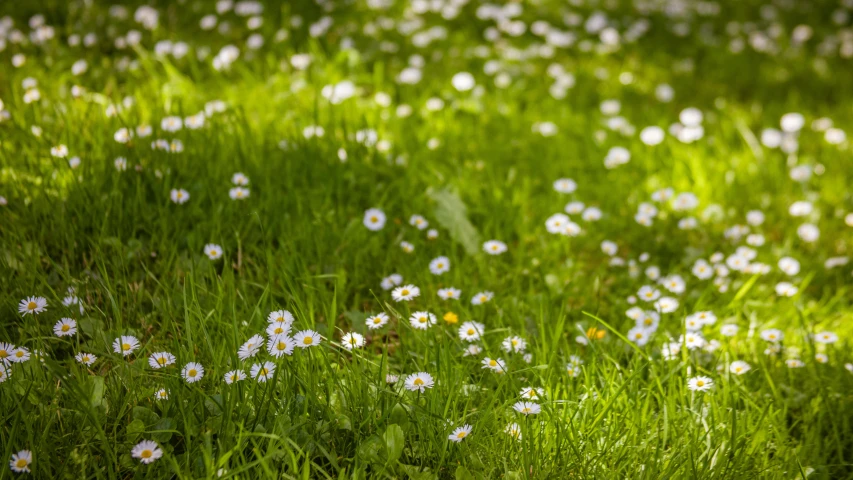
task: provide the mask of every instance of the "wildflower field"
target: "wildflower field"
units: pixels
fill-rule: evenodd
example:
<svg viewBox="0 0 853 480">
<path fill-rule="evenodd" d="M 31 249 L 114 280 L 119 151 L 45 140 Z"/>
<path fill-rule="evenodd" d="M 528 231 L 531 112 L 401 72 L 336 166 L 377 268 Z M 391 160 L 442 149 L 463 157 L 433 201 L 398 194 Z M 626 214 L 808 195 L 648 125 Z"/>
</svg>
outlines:
<svg viewBox="0 0 853 480">
<path fill-rule="evenodd" d="M 853 479 L 853 151 L 853 1 L 533 0 L 526 1 L 426 0 L 163 1 L 37 0 L 0 3 L 0 445 L 4 478 L 111 479 L 209 478 L 364 479 L 747 479 Z"/>
</svg>

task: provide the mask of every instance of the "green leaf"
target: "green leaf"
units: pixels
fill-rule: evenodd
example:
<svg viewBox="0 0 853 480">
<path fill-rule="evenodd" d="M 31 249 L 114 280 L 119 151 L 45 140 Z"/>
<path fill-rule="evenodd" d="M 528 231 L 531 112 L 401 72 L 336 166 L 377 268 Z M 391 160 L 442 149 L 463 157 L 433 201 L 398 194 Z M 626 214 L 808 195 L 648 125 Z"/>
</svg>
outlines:
<svg viewBox="0 0 853 480">
<path fill-rule="evenodd" d="M 134 421 L 139 420 L 143 422 L 145 426 L 151 426 L 157 423 L 160 419 L 159 415 L 153 411 L 145 407 L 135 406 L 132 410 L 132 417 Z"/>
<path fill-rule="evenodd" d="M 172 432 L 168 430 L 175 430 L 176 426 L 176 422 L 171 418 L 166 417 L 157 421 L 153 428 L 156 433 L 152 433 L 152 439 L 160 443 L 166 443 L 172 438 Z"/>
<path fill-rule="evenodd" d="M 455 476 L 456 480 L 475 480 L 473 475 L 469 472 L 467 468 L 461 465 L 456 468 Z"/>
<path fill-rule="evenodd" d="M 142 434 L 145 430 L 145 424 L 142 420 L 138 419 L 134 419 L 128 426 L 126 430 L 127 441 L 132 444 L 137 442 Z"/>
<path fill-rule="evenodd" d="M 409 417 L 405 407 L 398 402 L 393 408 L 389 416 L 389 422 L 396 424 L 405 429 L 409 423 Z"/>
<path fill-rule="evenodd" d="M 104 403 L 104 394 L 105 392 L 104 377 L 94 376 L 90 378 L 90 393 L 89 397 L 90 403 L 92 407 L 101 407 Z"/>
<path fill-rule="evenodd" d="M 435 191 L 429 193 L 430 198 L 436 203 L 434 214 L 438 223 L 443 227 L 448 230 L 452 239 L 461 244 L 469 255 L 474 255 L 479 251 L 480 245 L 479 233 L 471 223 L 467 216 L 467 208 L 458 195 L 446 189 Z"/>
<path fill-rule="evenodd" d="M 434 480 L 438 478 L 436 474 L 430 471 L 429 468 L 426 468 L 422 471 L 419 470 L 419 467 L 411 465 L 401 464 L 401 467 L 406 475 L 412 480 Z"/>
<path fill-rule="evenodd" d="M 381 464 L 382 462 L 379 455 L 384 445 L 383 440 L 377 435 L 373 435 L 360 443 L 357 449 L 357 454 L 361 459 L 362 461 L 373 464 Z"/>
<path fill-rule="evenodd" d="M 387 461 L 392 463 L 398 460 L 402 453 L 405 443 L 404 433 L 401 427 L 395 424 L 389 424 L 383 435 L 387 456 Z"/>
</svg>

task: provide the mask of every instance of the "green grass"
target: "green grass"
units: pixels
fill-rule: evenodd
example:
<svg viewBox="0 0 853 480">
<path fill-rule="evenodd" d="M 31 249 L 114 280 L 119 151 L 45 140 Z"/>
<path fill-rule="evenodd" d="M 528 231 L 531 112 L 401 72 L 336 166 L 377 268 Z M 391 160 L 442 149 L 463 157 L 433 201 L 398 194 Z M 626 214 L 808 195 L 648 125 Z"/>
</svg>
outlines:
<svg viewBox="0 0 853 480">
<path fill-rule="evenodd" d="M 328 35 L 312 39 L 307 28 L 324 14 L 316 3 L 265 4 L 261 50 L 248 50 L 246 19 L 226 12 L 231 32 L 201 31 L 198 20 L 215 10 L 213 2 L 157 3 L 161 25 L 151 32 L 133 21 L 134 1 L 127 19 L 110 19 L 106 2 L 38 2 L 0 7 L 28 37 L 30 15 L 43 12 L 56 37 L 43 45 L 7 43 L 0 55 L 0 96 L 10 116 L 0 123 L 0 224 L 0 340 L 41 354 L 9 368 L 11 376 L 0 384 L 0 454 L 32 450 L 32 478 L 536 478 L 853 478 L 853 375 L 848 371 L 853 315 L 850 265 L 826 269 L 826 259 L 851 254 L 850 141 L 831 146 L 810 123 L 823 116 L 850 133 L 849 59 L 817 54 L 820 41 L 844 28 L 832 23 L 833 2 L 778 7 L 779 54 L 729 51 L 725 24 L 734 21 L 768 29 L 755 1 L 722 3 L 720 15 L 692 18 L 687 38 L 671 34 L 673 20 L 656 11 L 645 16 L 628 4 L 568 6 L 546 0 L 525 5 L 521 18 L 530 26 L 537 18 L 596 43 L 599 37 L 562 23 L 566 12 L 606 11 L 619 31 L 647 16 L 650 33 L 609 53 L 584 52 L 578 43 L 547 58 L 517 58 L 508 48 L 525 49 L 542 41 L 531 33 L 490 43 L 472 1 L 452 20 L 428 12 L 419 31 L 441 25 L 448 35 L 421 49 L 394 29 L 366 35 L 364 26 L 407 17 L 402 3 L 380 12 L 360 2 L 335 6 Z M 652 282 L 642 271 L 652 264 L 686 279 L 679 301 L 644 347 L 629 342 L 628 297 Z M 731 272 L 723 289 L 690 273 L 695 260 L 746 245 L 724 235 L 757 208 L 767 219 L 749 231 L 766 237 L 754 260 L 771 267 L 765 276 Z M 294 313 L 293 332 L 312 328 L 323 336 L 322 344 L 275 360 L 264 349 L 252 360 L 239 361 L 238 348 L 253 335 L 265 333 L 268 313 L 280 308 Z M 687 145 L 668 134 L 662 145 L 646 146 L 636 134 L 645 126 L 669 127 L 688 106 L 703 110 L 705 136 Z M 672 360 L 663 359 L 663 346 L 684 333 L 685 316 L 711 310 L 719 320 L 702 334 L 720 345 L 712 352 L 682 348 Z M 634 221 L 638 206 L 663 187 L 696 194 L 700 206 L 687 213 L 662 204 L 651 228 Z M 602 220 L 591 223 L 571 215 L 584 231 L 575 237 L 548 234 L 544 222 L 574 199 L 602 209 Z M 801 112 L 807 121 L 793 155 L 760 145 L 761 129 L 776 128 L 785 112 Z M 228 105 L 197 130 L 161 131 L 160 120 L 168 115 L 191 116 L 217 98 Z M 273 379 L 225 384 L 224 372 L 269 359 L 277 364 Z M 627 136 L 609 129 L 599 106 L 606 99 L 620 99 L 622 115 L 638 132 Z M 395 302 L 379 283 L 393 272 L 422 290 L 412 302 Z M 465 356 L 457 327 L 469 319 L 486 325 L 479 355 Z M 577 79 L 563 100 L 549 95 L 549 64 L 560 64 Z M 542 387 L 541 414 L 524 417 L 512 409 L 523 387 Z M 337 106 L 320 94 L 324 85 L 352 80 L 360 92 Z M 427 61 L 419 85 L 402 85 L 395 80 L 415 52 Z M 141 440 L 156 440 L 165 455 L 147 466 L 130 454 Z M 210 59 L 226 44 L 238 45 L 242 53 L 226 72 L 213 70 Z M 402 389 L 402 378 L 420 371 L 431 373 L 437 385 L 420 394 Z M 154 43 L 165 38 L 190 44 L 185 58 L 154 56 Z M 502 89 L 483 71 L 486 61 L 500 58 L 513 82 Z M 121 145 L 112 138 L 118 129 L 151 124 L 154 134 Z M 250 198 L 232 202 L 228 194 L 235 171 L 249 176 Z M 381 208 L 389 217 L 383 229 L 372 233 L 361 224 L 365 209 Z M 450 81 L 459 71 L 471 71 L 483 92 L 457 92 Z M 49 308 L 36 316 L 17 313 L 21 298 L 45 296 Z M 630 163 L 606 170 L 602 160 L 614 145 L 631 151 Z M 408 317 L 423 309 L 437 315 L 438 323 L 424 332 L 410 327 Z M 136 335 L 142 346 L 126 358 L 112 351 L 119 335 Z M 759 333 L 772 327 L 785 332 L 780 352 L 770 355 Z M 531 362 L 500 347 L 511 334 L 525 338 Z M 815 35 L 802 49 L 790 46 L 791 29 L 811 24 Z M 364 333 L 368 345 L 349 353 L 339 345 L 345 332 Z M 144 34 L 140 46 L 119 50 L 114 42 L 133 27 Z M 63 316 L 79 322 L 76 336 L 56 337 L 52 327 Z M 192 360 L 205 366 L 201 382 L 185 383 L 180 369 Z M 172 352 L 177 364 L 156 371 L 147 365 L 149 354 Z M 356 140 L 356 131 L 372 128 L 390 147 L 367 146 Z M 408 224 L 410 215 L 422 214 L 439 235 L 435 240 Z M 492 238 L 506 242 L 509 251 L 496 257 L 482 253 L 482 243 Z M 707 393 L 688 390 L 688 378 L 705 374 L 715 382 Z M 68 34 L 98 33 L 92 48 L 68 46 Z M 75 170 L 49 150 L 61 143 L 82 162 Z M 23 80 L 36 78 L 42 100 L 25 104 Z M 388 326 L 369 332 L 364 319 L 382 311 L 392 317 Z M 806 220 L 819 226 L 820 238 L 809 244 L 796 231 Z M 150 149 L 151 141 L 181 139 L 181 154 Z M 431 275 L 428 262 L 443 254 L 452 261 L 449 273 Z M 815 204 L 807 218 L 791 217 L 788 207 L 801 199 Z M 798 259 L 801 271 L 789 277 L 776 266 L 784 255 Z M 626 266 L 612 266 L 600 244 L 612 240 Z M 793 165 L 809 165 L 815 173 L 804 183 L 789 178 Z M 552 183 L 573 177 L 579 188 L 569 196 L 555 192 Z M 482 369 L 483 357 L 505 359 L 505 375 Z M 441 301 L 436 290 L 453 285 L 463 291 L 459 301 Z M 673 102 L 659 102 L 653 92 L 663 82 L 675 88 Z M 532 125 L 548 120 L 558 127 L 553 138 L 532 132 Z M 305 72 L 288 66 L 298 52 L 314 56 Z M 207 242 L 222 245 L 224 257 L 212 262 L 202 251 Z M 746 360 L 753 369 L 740 377 L 727 371 L 732 360 Z M 186 188 L 191 199 L 181 206 L 169 200 L 171 188 Z M 811 337 L 822 330 L 838 333 L 838 343 L 821 345 Z M 782 280 L 799 287 L 793 297 L 778 296 L 773 289 Z M 458 445 L 447 437 L 463 423 L 474 431 Z M 494 300 L 478 307 L 469 301 L 477 291 L 494 291 Z M 134 103 L 112 118 L 103 112 L 127 97 Z M 565 371 L 571 355 L 584 360 L 577 378 Z M 444 109 L 428 113 L 423 106 L 431 96 L 444 99 Z M 695 230 L 679 230 L 678 219 L 692 215 L 699 221 Z M 73 287 L 85 311 L 61 303 Z M 605 335 L 584 345 L 576 341 L 592 327 Z M 303 128 L 323 125 L 325 136 L 306 139 Z M 79 351 L 99 357 L 88 367 L 73 360 Z M 86 58 L 89 71 L 74 77 L 70 65 Z M 740 326 L 734 338 L 720 335 L 723 323 Z M 521 426 L 520 441 L 504 432 L 510 422 Z M 373 101 L 379 91 L 393 99 L 386 108 Z M 415 110 L 404 119 L 394 113 L 404 103 Z M 713 31 L 716 43 L 702 40 L 702 24 Z M 12 68 L 15 53 L 26 53 L 26 64 Z M 82 98 L 71 98 L 71 85 L 86 87 Z M 115 158 L 126 157 L 127 171 L 116 171 Z M 634 74 L 630 85 L 618 81 L 622 71 Z M 804 361 L 802 369 L 785 365 L 792 357 Z M 386 384 L 387 374 L 401 375 L 401 383 Z M 169 400 L 154 399 L 160 388 L 168 389 Z M 459 316 L 456 325 L 442 319 L 450 311 Z M 288 31 L 287 41 L 275 42 L 278 29 Z M 404 239 L 415 247 L 410 254 L 398 247 Z M 0 478 L 18 477 L 4 466 Z M 345 36 L 356 48 L 340 48 Z M 305 24 L 290 26 L 297 13 Z"/>
</svg>

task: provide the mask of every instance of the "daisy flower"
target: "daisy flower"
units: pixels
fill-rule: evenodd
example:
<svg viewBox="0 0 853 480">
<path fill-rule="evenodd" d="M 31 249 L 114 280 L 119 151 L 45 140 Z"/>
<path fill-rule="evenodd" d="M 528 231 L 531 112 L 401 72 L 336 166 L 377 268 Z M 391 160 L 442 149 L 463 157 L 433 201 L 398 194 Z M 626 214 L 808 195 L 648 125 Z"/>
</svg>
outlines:
<svg viewBox="0 0 853 480">
<path fill-rule="evenodd" d="M 521 401 L 514 404 L 512 408 L 516 411 L 525 415 L 533 415 L 541 413 L 541 407 L 538 403 L 523 401 Z"/>
<path fill-rule="evenodd" d="M 557 180 L 553 183 L 553 189 L 559 193 L 568 194 L 572 193 L 576 190 L 577 186 L 576 182 L 574 180 L 566 178 L 562 178 Z"/>
<path fill-rule="evenodd" d="M 10 462 L 10 467 L 13 472 L 20 473 L 29 473 L 30 469 L 29 467 L 32 462 L 32 455 L 31 451 L 27 450 L 22 450 L 12 455 Z"/>
<path fill-rule="evenodd" d="M 505 243 L 498 240 L 488 240 L 483 245 L 483 249 L 487 254 L 494 255 L 499 255 L 507 251 L 507 246 Z"/>
<path fill-rule="evenodd" d="M 244 186 L 248 185 L 249 181 L 248 177 L 242 173 L 240 172 L 236 172 L 238 173 L 234 173 L 231 180 L 234 185 L 240 186 Z"/>
<path fill-rule="evenodd" d="M 440 275 L 450 270 L 450 262 L 448 258 L 444 256 L 440 256 L 432 260 L 429 265 L 429 269 L 432 274 L 436 275 Z"/>
<path fill-rule="evenodd" d="M 290 326 L 294 323 L 295 319 L 291 312 L 284 310 L 278 310 L 270 313 L 267 319 L 269 323 L 280 322 L 285 323 Z"/>
<path fill-rule="evenodd" d="M 503 339 L 501 346 L 503 350 L 509 353 L 523 353 L 525 350 L 527 345 L 526 340 L 518 336 L 511 336 Z"/>
<path fill-rule="evenodd" d="M 0 383 L 2 383 L 9 379 L 11 375 L 11 367 L 6 365 L 6 363 L 2 362 L 0 362 Z"/>
<path fill-rule="evenodd" d="M 24 347 L 17 347 L 11 351 L 8 360 L 14 363 L 21 363 L 25 362 L 29 360 L 31 355 L 29 350 Z"/>
<path fill-rule="evenodd" d="M 342 337 L 342 345 L 345 349 L 350 350 L 363 347 L 365 343 L 364 337 L 360 334 L 355 332 L 349 332 Z"/>
<path fill-rule="evenodd" d="M 66 158 L 69 152 L 66 145 L 58 145 L 50 149 L 51 156 L 59 158 Z"/>
<path fill-rule="evenodd" d="M 158 369 L 174 364 L 176 360 L 175 356 L 168 352 L 158 352 L 150 355 L 148 362 L 151 368 Z"/>
<path fill-rule="evenodd" d="M 832 332 L 824 331 L 814 335 L 814 339 L 817 343 L 828 344 L 835 343 L 838 339 L 838 335 Z"/>
<path fill-rule="evenodd" d="M 405 388 L 410 391 L 418 391 L 422 393 L 428 388 L 432 388 L 434 385 L 434 380 L 431 375 L 425 372 L 419 372 L 408 376 L 405 380 Z"/>
<path fill-rule="evenodd" d="M 709 377 L 701 376 L 696 376 L 688 379 L 688 388 L 692 391 L 698 391 L 702 392 L 707 391 L 711 389 L 713 385 L 713 381 Z"/>
<path fill-rule="evenodd" d="M 434 240 L 438 238 L 439 234 L 438 230 L 434 229 L 429 229 L 427 232 L 427 239 L 430 240 Z"/>
<path fill-rule="evenodd" d="M 412 314 L 409 320 L 412 327 L 418 329 L 425 330 L 436 323 L 436 317 L 431 313 L 424 311 L 420 311 Z"/>
<path fill-rule="evenodd" d="M 764 340 L 770 342 L 779 342 L 784 338 L 784 334 L 780 330 L 776 329 L 767 329 L 760 332 L 760 337 Z"/>
<path fill-rule="evenodd" d="M 381 210 L 374 208 L 372 208 L 365 211 L 363 221 L 364 226 L 369 230 L 373 231 L 377 231 L 382 229 L 385 225 L 386 219 L 385 213 Z"/>
<path fill-rule="evenodd" d="M 75 320 L 68 318 L 62 318 L 54 325 L 53 330 L 55 335 L 59 337 L 68 336 L 74 335 L 77 330 L 77 324 Z"/>
<path fill-rule="evenodd" d="M 283 335 L 289 335 L 291 328 L 291 324 L 284 322 L 276 322 L 268 324 L 266 329 L 266 333 L 269 337 L 273 337 Z"/>
<path fill-rule="evenodd" d="M 319 333 L 311 330 L 305 330 L 296 333 L 294 337 L 296 344 L 299 348 L 308 348 L 316 346 L 320 344 L 321 340 Z"/>
<path fill-rule="evenodd" d="M 43 297 L 38 297 L 32 296 L 27 298 L 20 301 L 18 309 L 20 313 L 24 315 L 29 314 L 33 314 L 33 315 L 41 313 L 47 308 L 47 300 Z"/>
<path fill-rule="evenodd" d="M 400 275 L 395 273 L 390 275 L 386 277 L 381 281 L 380 285 L 383 290 L 389 290 L 401 284 L 404 278 Z"/>
<path fill-rule="evenodd" d="M 446 288 L 438 289 L 438 296 L 444 300 L 459 299 L 461 295 L 461 290 L 451 287 Z"/>
<path fill-rule="evenodd" d="M 531 401 L 535 401 L 542 397 L 545 391 L 542 388 L 526 387 L 521 390 L 520 394 L 521 398 L 528 399 Z"/>
<path fill-rule="evenodd" d="M 497 373 L 506 373 L 505 363 L 503 359 L 498 358 L 494 359 L 487 357 L 481 361 L 482 368 L 490 370 Z"/>
<path fill-rule="evenodd" d="M 263 383 L 271 378 L 275 370 L 275 364 L 269 361 L 267 361 L 261 364 L 257 364 L 253 365 L 250 371 L 251 376 L 256 379 L 259 383 Z"/>
<path fill-rule="evenodd" d="M 491 300 L 494 296 L 493 292 L 487 291 L 476 293 L 470 302 L 474 305 L 481 305 Z"/>
<path fill-rule="evenodd" d="M 264 338 L 259 335 L 254 335 L 241 346 L 238 351 L 238 358 L 242 361 L 255 356 L 260 350 L 264 344 Z"/>
<path fill-rule="evenodd" d="M 375 330 L 381 328 L 386 325 L 389 321 L 389 316 L 383 312 L 371 316 L 366 319 L 366 324 L 369 330 Z"/>
<path fill-rule="evenodd" d="M 734 374 L 741 375 L 746 373 L 751 370 L 751 366 L 747 362 L 743 361 L 735 361 L 730 364 L 729 371 Z"/>
<path fill-rule="evenodd" d="M 410 225 L 414 226 L 419 230 L 423 230 L 428 227 L 429 223 L 423 216 L 419 215 L 412 215 L 409 220 Z"/>
<path fill-rule="evenodd" d="M 636 326 L 630 330 L 627 335 L 627 338 L 638 346 L 643 346 L 647 343 L 651 336 L 651 332 L 644 327 L 636 327 Z"/>
<path fill-rule="evenodd" d="M 509 423 L 505 429 L 505 433 L 506 433 L 517 440 L 521 440 L 522 436 L 521 430 L 520 426 L 516 423 Z"/>
<path fill-rule="evenodd" d="M 675 299 L 671 297 L 662 297 L 654 303 L 654 306 L 657 311 L 661 313 L 669 313 L 674 312 L 678 308 L 679 302 Z"/>
<path fill-rule="evenodd" d="M 134 446 L 131 452 L 132 457 L 140 460 L 144 464 L 149 464 L 162 457 L 163 452 L 155 441 L 145 440 Z"/>
<path fill-rule="evenodd" d="M 407 285 L 395 288 L 392 292 L 392 297 L 396 302 L 407 301 L 414 299 L 420 295 L 420 289 L 413 285 Z"/>
<path fill-rule="evenodd" d="M 242 370 L 234 370 L 227 372 L 224 376 L 224 380 L 226 384 L 230 385 L 236 382 L 244 380 L 246 377 L 246 373 Z"/>
<path fill-rule="evenodd" d="M 475 344 L 472 343 L 467 346 L 464 351 L 463 355 L 464 357 L 471 356 L 476 356 L 482 353 L 483 349 L 479 345 Z"/>
<path fill-rule="evenodd" d="M 155 392 L 155 399 L 159 401 L 166 400 L 169 398 L 169 394 L 167 390 L 163 388 L 162 388 Z"/>
<path fill-rule="evenodd" d="M 792 368 L 801 368 L 805 365 L 803 361 L 799 359 L 793 358 L 785 361 L 787 367 Z"/>
<path fill-rule="evenodd" d="M 652 286 L 646 285 L 638 290 L 637 294 L 637 298 L 644 301 L 649 302 L 657 300 L 660 296 L 660 292 Z"/>
<path fill-rule="evenodd" d="M 202 379 L 204 375 L 204 369 L 202 365 L 196 362 L 188 362 L 184 367 L 182 371 L 182 375 L 187 383 L 194 383 Z"/>
<path fill-rule="evenodd" d="M 732 337 L 736 335 L 739 329 L 736 324 L 725 324 L 720 327 L 720 332 L 723 336 Z"/>
<path fill-rule="evenodd" d="M 473 429 L 471 425 L 466 424 L 461 427 L 456 428 L 449 436 L 449 440 L 454 441 L 452 442 L 458 443 L 465 439 L 469 435 L 470 435 Z"/>
<path fill-rule="evenodd" d="M 415 249 L 414 245 L 409 242 L 405 241 L 401 241 L 400 244 L 400 248 L 406 253 L 412 253 Z"/>
<path fill-rule="evenodd" d="M 186 190 L 182 189 L 172 189 L 170 192 L 170 197 L 173 202 L 177 204 L 184 204 L 189 200 L 190 196 Z"/>
<path fill-rule="evenodd" d="M 80 363 L 89 366 L 95 362 L 97 358 L 95 355 L 89 353 L 80 352 L 74 357 Z"/>
<path fill-rule="evenodd" d="M 221 258 L 223 254 L 223 250 L 222 247 L 216 244 L 209 243 L 205 245 L 203 250 L 205 255 L 211 260 L 217 260 Z"/>
<path fill-rule="evenodd" d="M 123 355 L 123 356 L 127 356 L 133 353 L 140 346 L 139 341 L 136 337 L 132 336 L 121 336 L 113 341 L 113 350 L 115 353 L 119 353 Z"/>
<path fill-rule="evenodd" d="M 479 339 L 484 332 L 485 327 L 480 322 L 469 321 L 464 323 L 459 327 L 458 334 L 461 340 L 473 342 Z"/>
<path fill-rule="evenodd" d="M 296 340 L 286 335 L 277 335 L 277 336 L 270 338 L 267 343 L 267 351 L 272 355 L 277 358 L 283 355 L 292 355 L 293 352 L 297 345 Z"/>
<path fill-rule="evenodd" d="M 229 197 L 233 200 L 244 200 L 250 196 L 250 192 L 249 188 L 239 187 L 240 186 L 229 189 Z"/>
</svg>

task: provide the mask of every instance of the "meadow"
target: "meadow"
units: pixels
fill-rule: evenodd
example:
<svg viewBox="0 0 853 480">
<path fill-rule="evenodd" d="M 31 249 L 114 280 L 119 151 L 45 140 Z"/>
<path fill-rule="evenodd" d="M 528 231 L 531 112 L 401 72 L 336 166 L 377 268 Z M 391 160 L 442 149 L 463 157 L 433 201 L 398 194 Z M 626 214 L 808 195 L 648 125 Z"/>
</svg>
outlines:
<svg viewBox="0 0 853 480">
<path fill-rule="evenodd" d="M 853 5 L 851 1 L 530 0 L 494 3 L 471 0 L 127 1 L 37 1 L 0 4 L 0 453 L 9 461 L 0 478 L 569 479 L 602 478 L 853 479 L 853 267 L 853 151 L 847 132 L 853 127 Z"/>
</svg>

